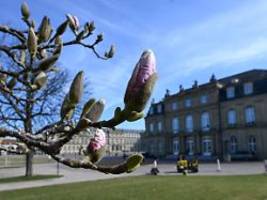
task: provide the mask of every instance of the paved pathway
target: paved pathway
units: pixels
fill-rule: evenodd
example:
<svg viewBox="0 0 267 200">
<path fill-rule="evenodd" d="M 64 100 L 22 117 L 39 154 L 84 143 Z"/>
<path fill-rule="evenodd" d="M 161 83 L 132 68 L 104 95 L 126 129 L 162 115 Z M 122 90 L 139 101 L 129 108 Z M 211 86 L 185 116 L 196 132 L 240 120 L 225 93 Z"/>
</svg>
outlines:
<svg viewBox="0 0 267 200">
<path fill-rule="evenodd" d="M 91 170 L 79 169 L 74 169 L 61 165 L 60 166 L 60 174 L 65 175 L 60 178 L 32 181 L 20 182 L 14 183 L 0 184 L 0 191 L 28 188 L 68 183 L 87 181 L 114 178 L 126 176 L 132 176 L 143 175 L 148 174 L 150 170 L 152 165 L 146 165 L 142 166 L 134 172 L 129 174 L 113 175 L 108 175 L 97 172 Z M 229 163 L 221 164 L 221 172 L 216 172 L 217 166 L 216 164 L 200 164 L 199 173 L 193 175 L 232 175 L 255 174 L 259 174 L 264 173 L 264 167 L 262 162 L 254 162 L 250 163 Z M 56 163 L 49 164 L 42 164 L 34 165 L 34 174 L 56 174 L 57 172 Z M 0 178 L 16 176 L 20 176 L 24 174 L 24 168 L 9 168 L 7 169 L 0 169 Z M 160 171 L 160 175 L 173 175 L 177 176 L 180 175 L 176 173 L 175 163 L 171 163 L 167 164 L 159 164 L 158 167 Z"/>
</svg>

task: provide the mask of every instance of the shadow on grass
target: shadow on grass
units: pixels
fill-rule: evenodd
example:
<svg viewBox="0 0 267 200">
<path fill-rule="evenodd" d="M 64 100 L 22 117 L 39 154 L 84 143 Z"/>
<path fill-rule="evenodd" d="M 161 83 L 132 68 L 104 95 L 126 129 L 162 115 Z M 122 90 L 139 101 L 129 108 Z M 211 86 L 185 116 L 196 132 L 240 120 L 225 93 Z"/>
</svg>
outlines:
<svg viewBox="0 0 267 200">
<path fill-rule="evenodd" d="M 61 175 L 35 175 L 30 177 L 22 176 L 12 177 L 4 178 L 0 178 L 0 184 L 9 183 L 15 182 L 30 181 L 41 180 L 48 179 L 59 178 L 63 176 Z"/>
</svg>

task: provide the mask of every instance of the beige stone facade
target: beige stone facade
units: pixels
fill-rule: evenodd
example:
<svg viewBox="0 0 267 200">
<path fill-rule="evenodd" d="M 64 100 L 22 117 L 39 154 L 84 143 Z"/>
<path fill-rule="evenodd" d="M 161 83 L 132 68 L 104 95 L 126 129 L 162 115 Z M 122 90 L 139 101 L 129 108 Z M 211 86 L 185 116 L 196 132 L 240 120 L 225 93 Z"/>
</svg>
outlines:
<svg viewBox="0 0 267 200">
<path fill-rule="evenodd" d="M 0 138 L 0 148 L 3 147 L 1 148 L 7 149 L 11 151 L 16 151 L 18 148 L 17 143 L 17 139 L 15 138 L 9 137 L 5 137 L 7 138 Z M 9 153 L 0 149 L 0 155 L 4 155 L 9 154 Z"/>
<path fill-rule="evenodd" d="M 241 152 L 255 151 L 259 159 L 267 159 L 267 147 L 266 149 L 267 141 L 267 94 L 258 95 L 242 98 L 244 99 L 237 99 L 232 101 L 228 101 L 221 103 L 222 113 L 223 118 L 222 119 L 223 138 L 224 148 L 224 153 L 229 152 L 228 153 L 232 151 Z M 255 122 L 250 124 L 246 123 L 246 109 L 250 107 L 255 110 Z M 228 123 L 227 114 L 231 110 L 235 110 L 236 114 L 236 124 L 232 125 Z M 236 147 L 233 147 L 232 141 L 235 137 L 237 141 Z"/>
<path fill-rule="evenodd" d="M 225 158 L 230 155 L 234 158 L 240 156 L 253 156 L 254 158 L 261 159 L 267 158 L 267 148 L 263 148 L 267 143 L 267 117 L 263 114 L 267 113 L 267 70 L 253 70 L 217 80 L 213 75 L 207 84 L 198 85 L 196 81 L 191 89 L 183 89 L 180 85 L 180 89 L 176 94 L 170 95 L 167 90 L 163 100 L 156 103 L 152 103 L 149 112 L 145 118 L 146 126 L 146 131 L 142 138 L 144 148 L 143 150 L 157 156 L 171 156 L 176 157 L 180 154 L 184 154 L 190 156 L 196 156 L 205 159 Z"/>
<path fill-rule="evenodd" d="M 142 131 L 137 130 L 125 129 L 118 129 L 114 130 L 110 129 L 104 129 L 104 130 L 106 134 L 107 143 L 106 148 L 106 155 L 108 155 L 112 156 L 117 155 L 119 156 L 124 154 L 130 154 L 138 152 L 142 151 L 141 150 L 140 136 Z M 62 150 L 61 151 L 62 154 L 78 154 L 81 147 L 86 148 L 87 145 L 91 138 L 93 137 L 94 133 L 94 129 L 89 129 L 89 130 L 78 136 L 74 136 L 74 137 L 70 142 L 63 146 Z"/>
</svg>

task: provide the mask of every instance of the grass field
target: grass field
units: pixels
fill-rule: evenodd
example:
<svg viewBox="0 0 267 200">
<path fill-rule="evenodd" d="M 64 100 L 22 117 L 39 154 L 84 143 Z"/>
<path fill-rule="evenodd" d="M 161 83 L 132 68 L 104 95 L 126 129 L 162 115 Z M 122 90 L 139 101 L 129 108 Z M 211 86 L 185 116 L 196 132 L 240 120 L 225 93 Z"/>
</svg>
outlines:
<svg viewBox="0 0 267 200">
<path fill-rule="evenodd" d="M 0 200 L 13 200 L 17 199 L 22 200 L 86 200 L 90 199 L 105 200 L 170 200 L 174 199 L 181 200 L 261 200 L 267 200 L 267 175 L 257 175 L 255 176 L 186 176 L 146 176 L 122 178 L 89 182 L 78 183 L 53 186 L 29 189 L 10 191 L 4 192 L 0 192 Z"/>
<path fill-rule="evenodd" d="M 36 176 L 29 177 L 21 176 L 17 177 L 3 178 L 0 179 L 0 184 L 10 183 L 15 182 L 27 181 L 40 180 L 44 179 L 57 178 L 61 177 L 62 176 L 52 175 L 34 175 Z"/>
</svg>

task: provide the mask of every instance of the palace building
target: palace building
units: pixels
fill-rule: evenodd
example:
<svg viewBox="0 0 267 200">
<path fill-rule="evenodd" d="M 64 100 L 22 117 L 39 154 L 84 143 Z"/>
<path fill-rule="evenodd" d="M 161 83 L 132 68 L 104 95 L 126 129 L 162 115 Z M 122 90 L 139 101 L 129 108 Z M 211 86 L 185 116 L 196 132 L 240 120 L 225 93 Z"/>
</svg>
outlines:
<svg viewBox="0 0 267 200">
<path fill-rule="evenodd" d="M 106 146 L 106 155 L 111 156 L 121 156 L 124 154 L 131 154 L 136 153 L 141 151 L 141 141 L 140 143 L 141 133 L 142 132 L 144 132 L 140 130 L 122 129 L 118 129 L 114 130 L 107 128 L 103 128 L 106 134 L 107 145 Z M 81 134 L 77 135 L 74 136 L 72 140 L 65 145 L 63 147 L 61 151 L 62 154 L 79 154 L 79 152 L 81 148 L 85 149 L 88 144 L 90 140 L 94 135 L 95 131 L 96 130 L 92 128 L 85 131 Z"/>
<path fill-rule="evenodd" d="M 177 157 L 180 153 L 191 157 L 196 156 L 200 159 L 210 160 L 218 158 L 225 159 L 230 157 L 233 159 L 267 159 L 267 125 L 267 70 L 252 70 L 220 79 L 216 79 L 213 74 L 208 83 L 198 85 L 196 80 L 191 88 L 185 89 L 180 85 L 178 93 L 172 94 L 167 90 L 163 100 L 159 102 L 153 102 L 145 119 L 146 130 L 142 137 L 142 146 L 144 146 L 144 151 L 154 155 L 163 157 L 170 156 Z"/>
</svg>

